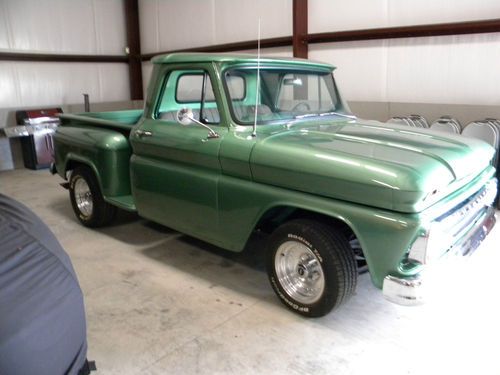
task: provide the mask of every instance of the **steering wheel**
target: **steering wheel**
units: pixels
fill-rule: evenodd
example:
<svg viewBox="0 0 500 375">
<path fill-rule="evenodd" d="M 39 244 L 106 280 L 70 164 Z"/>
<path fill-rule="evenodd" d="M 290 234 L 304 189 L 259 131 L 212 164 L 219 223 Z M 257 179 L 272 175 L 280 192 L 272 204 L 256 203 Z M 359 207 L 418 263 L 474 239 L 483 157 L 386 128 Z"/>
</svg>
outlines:
<svg viewBox="0 0 500 375">
<path fill-rule="evenodd" d="M 303 112 L 306 111 L 310 111 L 311 108 L 310 107 L 309 103 L 305 102 L 300 102 L 296 104 L 292 109 L 293 113 L 295 111 L 299 111 Z"/>
</svg>

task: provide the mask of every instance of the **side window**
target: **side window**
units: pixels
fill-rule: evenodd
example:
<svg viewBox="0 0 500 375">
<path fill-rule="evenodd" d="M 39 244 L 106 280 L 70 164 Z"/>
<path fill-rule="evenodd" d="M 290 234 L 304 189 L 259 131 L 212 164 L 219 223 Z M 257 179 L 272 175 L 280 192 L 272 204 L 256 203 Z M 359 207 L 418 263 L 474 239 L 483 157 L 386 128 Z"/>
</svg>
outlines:
<svg viewBox="0 0 500 375">
<path fill-rule="evenodd" d="M 206 80 L 205 102 L 214 102 L 215 99 L 212 87 L 211 81 L 208 76 L 206 76 L 203 74 L 182 74 L 178 79 L 176 89 L 176 101 L 179 103 L 200 103 L 202 97 L 203 81 L 205 78 Z"/>
<path fill-rule="evenodd" d="M 166 79 L 163 87 L 156 118 L 162 120 L 172 122 L 176 122 L 176 116 L 179 109 L 186 108 L 191 108 L 195 118 L 204 123 L 211 124 L 216 124 L 220 123 L 220 118 L 210 77 L 207 72 L 200 70 L 177 70 L 171 71 Z"/>
<path fill-rule="evenodd" d="M 226 77 L 226 83 L 230 94 L 231 100 L 236 101 L 242 101 L 245 99 L 246 89 L 246 83 L 244 77 L 239 75 L 235 75 L 227 74 Z"/>
</svg>

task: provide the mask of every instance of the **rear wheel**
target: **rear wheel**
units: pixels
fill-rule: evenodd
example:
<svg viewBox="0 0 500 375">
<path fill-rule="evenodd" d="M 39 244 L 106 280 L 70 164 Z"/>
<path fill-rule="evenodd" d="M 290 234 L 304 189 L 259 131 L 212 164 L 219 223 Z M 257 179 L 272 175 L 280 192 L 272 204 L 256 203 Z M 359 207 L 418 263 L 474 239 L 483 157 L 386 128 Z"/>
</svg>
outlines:
<svg viewBox="0 0 500 375">
<path fill-rule="evenodd" d="M 272 286 L 279 298 L 287 307 L 300 314 L 309 317 L 317 317 L 325 315 L 348 299 L 354 292 L 357 280 L 357 267 L 354 255 L 346 238 L 334 228 L 315 221 L 299 219 L 288 222 L 281 226 L 271 235 L 267 257 L 268 275 Z"/>
<path fill-rule="evenodd" d="M 99 227 L 107 225 L 113 220 L 116 213 L 116 207 L 111 205 L 104 201 L 98 182 L 92 170 L 85 166 L 80 166 L 73 171 L 70 178 L 69 189 L 70 198 L 74 212 L 77 217 L 82 224 L 88 227 Z"/>
</svg>

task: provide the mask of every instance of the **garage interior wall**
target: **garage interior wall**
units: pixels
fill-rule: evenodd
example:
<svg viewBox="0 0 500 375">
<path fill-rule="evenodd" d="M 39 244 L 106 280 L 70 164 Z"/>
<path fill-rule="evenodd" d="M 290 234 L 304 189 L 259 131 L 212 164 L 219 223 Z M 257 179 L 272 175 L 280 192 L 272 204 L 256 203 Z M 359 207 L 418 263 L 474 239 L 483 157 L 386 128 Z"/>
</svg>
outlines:
<svg viewBox="0 0 500 375">
<path fill-rule="evenodd" d="M 485 117 L 500 117 L 500 71 L 496 65 L 500 58 L 500 33 L 317 44 L 309 44 L 309 58 L 337 65 L 336 77 L 342 92 L 357 115 L 384 121 L 392 116 L 419 113 L 432 120 L 442 115 L 453 115 L 464 124 Z M 208 46 L 257 39 L 257 20 L 261 17 L 261 35 L 262 39 L 292 35 L 292 0 L 182 0 L 139 0 L 139 14 L 142 54 Z M 34 0 L 5 0 L 0 2 L 0 49 L 12 51 L 123 55 L 126 34 L 123 0 L 47 0 L 42 3 Z M 8 109 L 35 106 L 81 103 L 83 93 L 89 93 L 92 102 L 121 102 L 125 106 L 139 103 L 130 103 L 127 65 L 119 63 L 78 63 L 0 62 L 0 127 L 13 120 Z M 467 0 L 308 0 L 308 27 L 310 33 L 490 19 L 500 12 L 500 2 L 496 0 L 471 1 Z M 9 141 L 0 137 L 0 169 L 9 163 Z M 292 56 L 292 46 L 261 50 L 262 55 Z M 143 80 L 146 87 L 152 68 L 151 63 L 143 62 Z M 105 108 L 95 105 L 93 109 Z"/>
<path fill-rule="evenodd" d="M 50 53 L 92 55 L 124 55 L 126 40 L 124 6 L 122 0 L 1 0 L 0 5 L 0 51 L 8 52 Z M 123 102 L 122 108 L 128 107 L 130 95 L 127 64 L 121 63 L 33 62 L 0 61 L 0 127 L 15 125 L 15 111 L 22 108 L 47 107 L 55 106 L 62 107 L 64 111 L 82 111 L 83 93 L 89 93 L 91 103 L 116 102 Z M 10 140 L 0 135 L 0 170 L 22 166 L 18 139 Z M 101 106 L 91 106 L 92 109 L 109 108 L 117 108 L 115 104 Z"/>
<path fill-rule="evenodd" d="M 261 19 L 261 39 L 287 36 L 292 35 L 292 0 L 208 0 L 204 1 L 194 0 L 177 1 L 173 0 L 139 0 L 140 29 L 141 37 L 141 49 L 143 54 L 199 47 L 252 40 L 256 40 L 258 35 L 258 20 Z M 292 56 L 292 47 L 262 49 L 262 55 L 271 55 Z M 143 62 L 143 83 L 146 87 L 152 69 L 152 64 L 148 62 Z M 239 51 L 252 54 L 255 51 Z"/>
<path fill-rule="evenodd" d="M 500 58 L 500 33 L 481 34 L 316 44 L 309 44 L 309 58 L 337 65 L 336 77 L 339 85 L 354 112 L 360 116 L 384 121 L 393 116 L 414 113 L 422 114 L 432 120 L 442 115 L 451 115 L 459 119 L 463 124 L 486 117 L 500 117 L 500 72 L 496 63 Z M 262 39 L 292 35 L 292 0 L 259 1 L 235 0 L 188 1 L 156 0 L 140 0 L 141 42 L 143 53 L 191 48 L 256 39 L 258 20 L 260 16 Z M 496 0 L 473 2 L 469 0 L 377 0 L 308 0 L 308 33 L 314 33 L 425 24 L 472 21 L 492 18 L 493 14 L 500 14 L 500 2 Z M 262 49 L 262 55 L 292 56 L 292 47 Z M 144 82 L 146 86 L 152 67 L 146 61 L 143 65 Z"/>
<path fill-rule="evenodd" d="M 442 115 L 450 114 L 458 118 L 463 124 L 486 117 L 500 117 L 500 71 L 496 63 L 500 58 L 500 33 L 481 34 L 351 42 L 309 45 L 309 58 L 329 62 L 337 66 L 336 78 L 343 93 L 356 113 L 363 116 L 384 120 L 395 115 L 422 114 L 432 120 Z M 495 18 L 500 12 L 500 2 L 496 0 L 486 0 L 479 2 L 467 0 L 380 0 L 357 0 L 353 1 L 309 0 L 309 33 L 314 33 L 373 28 L 469 21 Z"/>
</svg>

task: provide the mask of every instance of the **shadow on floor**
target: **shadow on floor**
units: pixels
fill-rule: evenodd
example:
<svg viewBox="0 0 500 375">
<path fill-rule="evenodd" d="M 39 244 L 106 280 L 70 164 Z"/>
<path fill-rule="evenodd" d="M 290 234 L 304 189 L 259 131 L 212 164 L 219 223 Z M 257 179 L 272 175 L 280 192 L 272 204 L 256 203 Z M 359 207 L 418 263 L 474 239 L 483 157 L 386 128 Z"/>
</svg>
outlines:
<svg viewBox="0 0 500 375">
<path fill-rule="evenodd" d="M 244 250 L 238 253 L 226 250 L 178 232 L 172 229 L 141 218 L 135 213 L 119 210 L 116 219 L 112 225 L 94 230 L 129 245 L 141 247 L 137 252 L 168 267 L 173 267 L 194 277 L 201 278 L 207 281 L 214 287 L 220 286 L 277 305 L 281 304 L 268 282 L 266 271 L 266 242 L 267 236 L 257 233 L 252 236 Z M 357 292 L 349 302 L 337 311 L 314 321 L 326 326 L 336 326 L 347 319 L 355 317 L 360 320 L 368 320 L 376 322 L 381 312 L 394 313 L 393 305 L 385 302 L 381 296 L 381 292 L 373 287 L 368 274 L 360 275 Z M 55 211 L 80 225 L 73 212 L 68 198 L 55 201 L 51 206 Z M 368 316 L 362 312 L 367 301 L 372 307 L 372 313 Z"/>
</svg>

